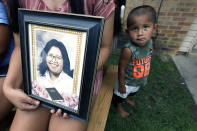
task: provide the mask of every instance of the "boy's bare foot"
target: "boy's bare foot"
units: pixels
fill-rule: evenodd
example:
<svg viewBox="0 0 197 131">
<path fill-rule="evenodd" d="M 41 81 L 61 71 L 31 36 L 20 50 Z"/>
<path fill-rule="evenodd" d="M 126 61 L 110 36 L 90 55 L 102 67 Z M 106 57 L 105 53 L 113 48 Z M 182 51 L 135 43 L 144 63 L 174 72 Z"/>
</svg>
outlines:
<svg viewBox="0 0 197 131">
<path fill-rule="evenodd" d="M 125 118 L 130 114 L 127 112 L 123 109 L 121 103 L 120 105 L 118 104 L 116 108 L 117 112 L 121 115 L 122 118 Z"/>
<path fill-rule="evenodd" d="M 125 101 L 132 106 L 134 106 L 135 108 L 136 104 L 135 101 L 128 98 L 127 97 Z"/>
</svg>

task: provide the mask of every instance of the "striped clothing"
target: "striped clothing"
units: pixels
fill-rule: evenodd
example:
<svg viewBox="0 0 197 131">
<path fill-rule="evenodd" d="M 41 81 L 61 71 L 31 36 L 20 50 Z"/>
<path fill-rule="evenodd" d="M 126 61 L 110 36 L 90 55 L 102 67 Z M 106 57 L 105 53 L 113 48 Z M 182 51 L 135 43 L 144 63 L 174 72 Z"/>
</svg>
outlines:
<svg viewBox="0 0 197 131">
<path fill-rule="evenodd" d="M 103 0 L 84 0 L 84 12 L 86 15 L 101 16 L 105 17 L 107 19 L 110 14 L 114 11 L 115 7 L 115 5 L 114 0 L 108 0 L 108 2 L 104 2 Z M 21 6 L 22 7 L 27 9 L 36 10 L 40 10 L 51 11 L 65 13 L 71 13 L 71 7 L 70 9 L 69 4 L 68 0 L 65 0 L 65 1 L 59 9 L 55 10 L 51 10 L 51 9 L 47 7 L 43 1 L 44 0 L 20 0 Z M 104 72 L 101 71 L 97 72 L 94 88 L 94 94 L 97 95 L 101 86 L 102 82 L 102 79 L 103 73 Z"/>
<path fill-rule="evenodd" d="M 84 0 L 84 11 L 86 15 L 102 16 L 106 18 L 110 15 L 113 10 L 114 12 L 115 6 L 114 0 L 108 0 L 108 2 L 104 2 L 103 0 Z M 35 10 L 39 10 L 52 11 L 64 13 L 71 13 L 71 7 L 70 9 L 69 4 L 68 0 L 65 0 L 65 1 L 59 9 L 55 10 L 51 10 L 51 9 L 47 7 L 43 1 L 44 0 L 20 0 L 21 5 L 23 8 Z"/>
</svg>

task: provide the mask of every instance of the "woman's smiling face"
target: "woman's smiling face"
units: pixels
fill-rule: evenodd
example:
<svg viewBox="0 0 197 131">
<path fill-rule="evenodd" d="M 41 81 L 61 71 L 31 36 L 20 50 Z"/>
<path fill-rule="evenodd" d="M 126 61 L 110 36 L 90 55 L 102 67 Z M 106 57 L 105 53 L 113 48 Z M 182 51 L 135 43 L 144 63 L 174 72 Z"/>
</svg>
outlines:
<svg viewBox="0 0 197 131">
<path fill-rule="evenodd" d="M 46 58 L 46 62 L 49 69 L 50 73 L 56 74 L 56 75 L 61 73 L 63 68 L 63 63 L 62 54 L 59 48 L 54 46 L 52 46 L 50 50 L 49 50 L 47 55 Z"/>
</svg>

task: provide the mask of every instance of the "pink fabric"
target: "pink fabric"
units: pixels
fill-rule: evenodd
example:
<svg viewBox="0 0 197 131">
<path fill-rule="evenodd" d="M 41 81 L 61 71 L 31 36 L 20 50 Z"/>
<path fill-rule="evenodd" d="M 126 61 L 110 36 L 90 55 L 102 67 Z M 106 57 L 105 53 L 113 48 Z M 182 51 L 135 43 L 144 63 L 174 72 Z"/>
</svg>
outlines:
<svg viewBox="0 0 197 131">
<path fill-rule="evenodd" d="M 106 18 L 114 11 L 115 7 L 115 5 L 114 0 L 108 0 L 108 2 L 104 2 L 103 0 L 84 0 L 84 13 L 87 15 L 102 16 Z M 20 3 L 23 8 L 34 10 L 40 10 L 51 11 L 65 13 L 70 13 L 71 11 L 68 0 L 65 0 L 65 1 L 62 5 L 58 10 L 52 10 L 50 9 L 44 4 L 43 0 L 20 0 Z M 100 89 L 102 83 L 103 73 L 104 72 L 101 71 L 97 72 L 96 77 L 94 88 L 93 94 L 97 95 Z"/>
<path fill-rule="evenodd" d="M 106 18 L 110 15 L 113 10 L 114 12 L 115 6 L 114 0 L 108 0 L 108 2 L 104 2 L 103 0 L 84 0 L 84 11 L 86 15 L 102 16 Z M 60 8 L 56 10 L 52 10 L 45 5 L 43 1 L 44 0 L 20 0 L 21 6 L 24 8 L 34 10 L 40 10 L 51 11 L 58 12 L 71 13 L 71 9 L 70 9 L 68 0 L 65 0 L 65 1 Z"/>
<path fill-rule="evenodd" d="M 43 10 L 47 11 L 62 12 L 69 13 L 71 12 L 69 6 L 69 4 L 67 0 L 62 4 L 62 7 L 57 10 L 51 10 L 51 9 L 47 7 L 48 6 L 44 4 L 43 0 L 20 0 L 20 3 L 23 8 L 34 10 Z"/>
<path fill-rule="evenodd" d="M 84 10 L 85 8 L 85 14 L 87 14 L 97 16 L 102 16 L 106 18 L 110 15 L 113 10 L 114 12 L 115 6 L 114 0 L 108 0 L 108 2 L 106 3 L 102 0 L 84 0 L 86 4 L 83 5 L 85 5 Z"/>
</svg>

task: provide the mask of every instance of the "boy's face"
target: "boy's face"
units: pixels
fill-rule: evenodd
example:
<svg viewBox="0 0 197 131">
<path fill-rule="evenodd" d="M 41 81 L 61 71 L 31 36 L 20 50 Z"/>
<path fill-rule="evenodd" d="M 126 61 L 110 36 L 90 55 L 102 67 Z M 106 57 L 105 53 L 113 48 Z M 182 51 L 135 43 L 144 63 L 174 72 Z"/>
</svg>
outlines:
<svg viewBox="0 0 197 131">
<path fill-rule="evenodd" d="M 131 41 L 140 46 L 144 46 L 148 40 L 150 40 L 152 36 L 153 31 L 155 27 L 154 28 L 154 23 L 151 21 L 150 16 L 149 14 L 144 14 L 146 15 L 136 16 L 134 17 L 131 22 L 131 25 L 128 27 L 127 32 L 128 33 L 131 40 Z"/>
</svg>

